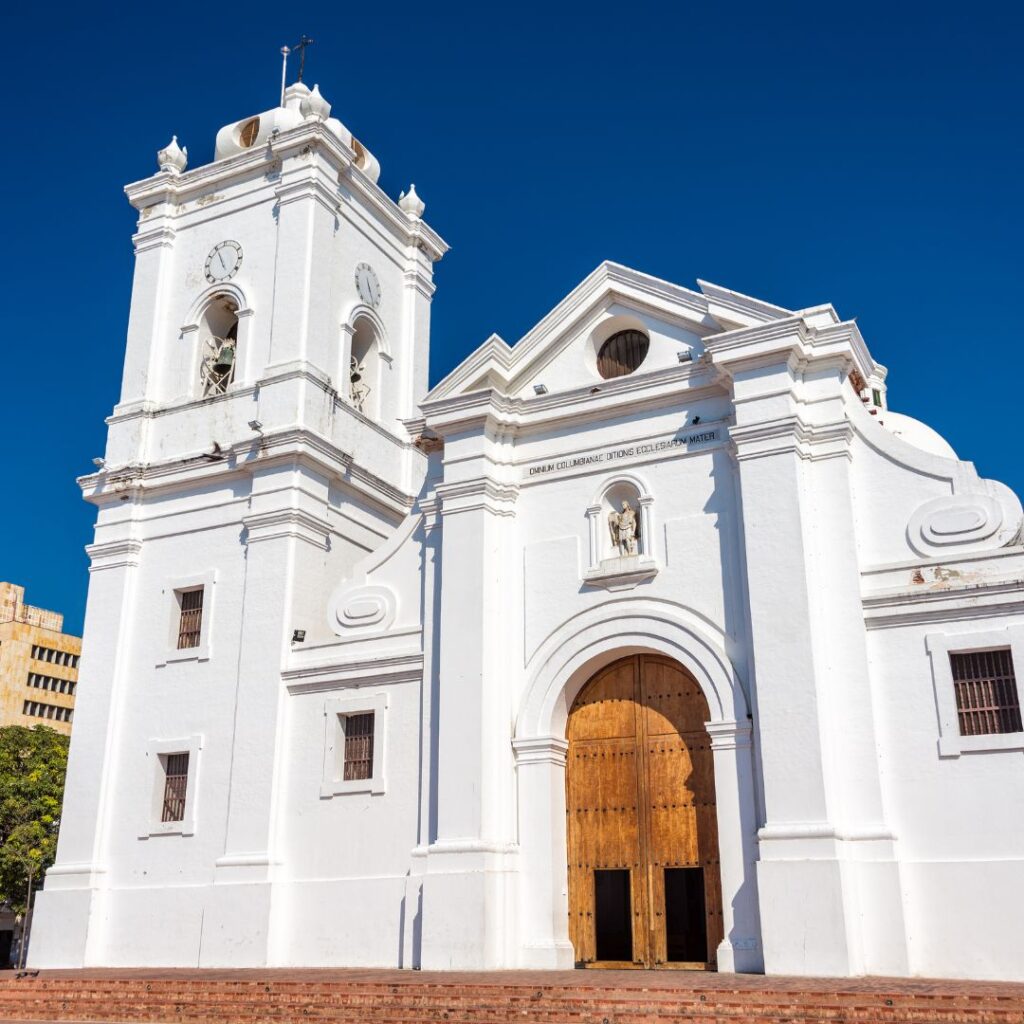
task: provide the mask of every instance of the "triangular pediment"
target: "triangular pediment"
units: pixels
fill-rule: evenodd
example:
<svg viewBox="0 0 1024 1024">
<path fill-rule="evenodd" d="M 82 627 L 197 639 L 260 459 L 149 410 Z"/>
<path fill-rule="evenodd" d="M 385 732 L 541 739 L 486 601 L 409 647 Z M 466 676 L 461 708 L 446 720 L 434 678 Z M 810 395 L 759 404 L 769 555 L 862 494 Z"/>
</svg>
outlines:
<svg viewBox="0 0 1024 1024">
<path fill-rule="evenodd" d="M 602 263 L 512 347 L 495 333 L 429 392 L 429 402 L 490 388 L 510 396 L 531 395 L 537 387 L 553 392 L 579 387 L 601 379 L 597 370 L 597 354 L 604 341 L 619 330 L 640 330 L 651 340 L 639 374 L 678 364 L 681 358 L 700 357 L 704 338 L 728 330 L 756 325 L 792 315 L 792 311 L 701 281 L 697 292 L 611 262 Z"/>
</svg>

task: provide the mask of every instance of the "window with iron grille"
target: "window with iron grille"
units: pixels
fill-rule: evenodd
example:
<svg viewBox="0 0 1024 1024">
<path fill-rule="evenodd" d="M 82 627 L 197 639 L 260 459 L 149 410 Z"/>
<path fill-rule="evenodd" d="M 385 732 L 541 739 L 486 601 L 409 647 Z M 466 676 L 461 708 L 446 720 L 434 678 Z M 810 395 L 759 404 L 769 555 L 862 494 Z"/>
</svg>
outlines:
<svg viewBox="0 0 1024 1024">
<path fill-rule="evenodd" d="M 172 822 L 184 820 L 189 760 L 189 752 L 164 755 L 165 781 L 161 815 L 161 822 Z"/>
<path fill-rule="evenodd" d="M 344 721 L 344 766 L 343 777 L 345 781 L 370 779 L 372 775 L 374 732 L 374 712 L 346 715 Z"/>
<path fill-rule="evenodd" d="M 1022 732 L 1022 720 L 1011 652 L 1009 649 L 991 649 L 949 654 L 955 690 L 959 729 L 961 736 L 970 736 Z"/>
<path fill-rule="evenodd" d="M 180 592 L 180 617 L 177 649 L 199 648 L 201 634 L 204 588 L 199 588 Z"/>
</svg>

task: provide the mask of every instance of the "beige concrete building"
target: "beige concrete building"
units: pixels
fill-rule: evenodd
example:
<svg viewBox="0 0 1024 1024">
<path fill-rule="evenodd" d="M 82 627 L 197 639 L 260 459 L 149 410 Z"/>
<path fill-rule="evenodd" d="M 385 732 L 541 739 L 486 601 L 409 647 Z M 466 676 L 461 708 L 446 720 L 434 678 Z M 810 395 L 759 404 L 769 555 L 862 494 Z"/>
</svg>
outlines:
<svg viewBox="0 0 1024 1024">
<path fill-rule="evenodd" d="M 63 614 L 24 604 L 24 587 L 0 581 L 0 726 L 45 724 L 64 734 L 71 733 L 82 638 L 63 633 Z"/>
</svg>

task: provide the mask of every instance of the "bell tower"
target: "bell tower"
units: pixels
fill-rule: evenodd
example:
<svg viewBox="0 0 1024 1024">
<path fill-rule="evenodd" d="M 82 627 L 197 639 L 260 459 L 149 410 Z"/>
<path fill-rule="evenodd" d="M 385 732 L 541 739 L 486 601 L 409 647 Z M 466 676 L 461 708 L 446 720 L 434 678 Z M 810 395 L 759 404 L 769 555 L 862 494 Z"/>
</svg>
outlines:
<svg viewBox="0 0 1024 1024">
<path fill-rule="evenodd" d="M 380 166 L 370 151 L 336 118 L 319 90 L 297 82 L 284 91 L 283 105 L 225 126 L 217 135 L 214 162 L 190 170 L 176 138 L 158 154 L 160 173 L 125 189 L 139 216 L 134 284 L 121 398 L 113 417 L 107 463 L 150 462 L 156 453 L 136 430 L 121 431 L 121 424 L 170 410 L 189 412 L 170 437 L 161 432 L 159 456 L 187 456 L 252 440 L 244 428 L 254 418 L 270 427 L 280 412 L 290 425 L 297 411 L 316 432 L 331 433 L 302 403 L 290 410 L 264 401 L 265 385 L 285 373 L 323 390 L 357 415 L 346 424 L 344 447 L 349 454 L 365 420 L 401 443 L 406 437 L 400 421 L 414 416 L 427 387 L 429 314 L 434 264 L 448 247 L 423 220 L 424 205 L 412 187 L 394 203 L 377 187 Z M 208 399 L 222 397 L 243 416 L 205 415 Z M 414 489 L 408 465 L 394 482 Z"/>
<path fill-rule="evenodd" d="M 280 858 L 274 822 L 280 796 L 287 665 L 298 643 L 305 654 L 337 642 L 327 618 L 329 594 L 362 558 L 385 543 L 408 517 L 425 476 L 426 460 L 403 427 L 427 391 L 433 265 L 448 247 L 423 219 L 424 205 L 412 187 L 395 202 L 378 186 L 379 163 L 336 117 L 318 89 L 298 82 L 284 90 L 281 105 L 221 128 L 211 162 L 192 168 L 176 138 L 158 153 L 159 172 L 125 189 L 138 214 L 133 287 L 120 399 L 110 418 L 105 458 L 79 484 L 97 512 L 86 620 L 82 682 L 57 859 L 38 902 L 32 957 L 39 966 L 79 966 L 92 962 L 267 963 L 272 877 Z M 129 929 L 104 929 L 104 915 L 160 914 L 170 892 L 180 927 L 150 948 Z M 162 818 L 159 793 L 174 764 L 188 798 Z"/>
</svg>

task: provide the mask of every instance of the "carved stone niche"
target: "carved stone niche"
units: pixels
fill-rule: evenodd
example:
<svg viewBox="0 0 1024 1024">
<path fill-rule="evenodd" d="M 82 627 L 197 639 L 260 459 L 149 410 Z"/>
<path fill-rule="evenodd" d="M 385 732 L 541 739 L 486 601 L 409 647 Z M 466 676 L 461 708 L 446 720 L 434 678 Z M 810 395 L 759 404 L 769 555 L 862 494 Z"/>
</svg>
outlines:
<svg viewBox="0 0 1024 1024">
<path fill-rule="evenodd" d="M 582 576 L 585 586 L 599 587 L 612 591 L 628 590 L 655 576 L 659 567 L 654 555 L 653 499 L 642 482 L 633 476 L 619 476 L 605 484 L 598 498 L 586 511 L 589 529 L 589 566 Z"/>
</svg>

